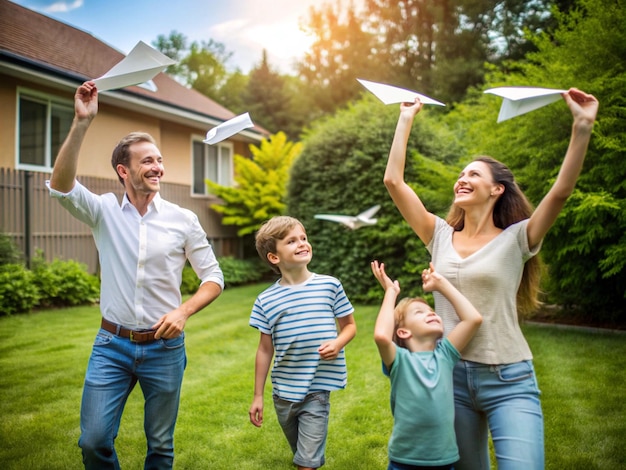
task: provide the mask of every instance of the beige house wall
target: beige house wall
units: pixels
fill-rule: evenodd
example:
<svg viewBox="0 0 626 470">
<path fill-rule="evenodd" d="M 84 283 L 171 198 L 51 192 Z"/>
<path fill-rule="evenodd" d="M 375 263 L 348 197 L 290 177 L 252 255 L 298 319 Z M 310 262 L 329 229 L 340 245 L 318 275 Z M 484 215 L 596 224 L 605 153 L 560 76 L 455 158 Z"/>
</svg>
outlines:
<svg viewBox="0 0 626 470">
<path fill-rule="evenodd" d="M 15 138 L 16 128 L 15 120 L 17 103 L 16 96 L 16 82 L 12 77 L 2 76 L 0 82 L 0 109 L 2 113 L 0 121 L 0 167 L 15 168 L 15 148 L 16 142 Z"/>
</svg>

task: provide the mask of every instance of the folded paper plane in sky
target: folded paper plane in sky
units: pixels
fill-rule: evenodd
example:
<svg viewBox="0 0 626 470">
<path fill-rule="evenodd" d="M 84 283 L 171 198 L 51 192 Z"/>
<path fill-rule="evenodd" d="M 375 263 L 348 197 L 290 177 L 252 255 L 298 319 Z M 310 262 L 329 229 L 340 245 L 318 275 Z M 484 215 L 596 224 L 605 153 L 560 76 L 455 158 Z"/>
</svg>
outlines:
<svg viewBox="0 0 626 470">
<path fill-rule="evenodd" d="M 123 88 L 128 86 L 137 85 L 150 81 L 154 77 L 160 72 L 176 62 L 160 52 L 141 41 L 139 41 L 129 54 L 101 77 L 94 80 L 98 91 L 103 91 Z"/>
<path fill-rule="evenodd" d="M 353 230 L 366 226 L 371 226 L 377 224 L 377 218 L 372 218 L 380 208 L 380 205 L 376 205 L 355 216 L 351 216 L 332 214 L 316 214 L 313 218 L 341 223 Z"/>
<path fill-rule="evenodd" d="M 531 87 L 499 87 L 486 90 L 484 92 L 502 97 L 503 100 L 497 121 L 498 123 L 503 121 L 532 111 L 557 101 L 561 98 L 562 93 L 566 93 L 568 90 Z"/>
<path fill-rule="evenodd" d="M 413 103 L 417 96 L 423 104 L 430 104 L 434 105 L 445 106 L 445 104 L 428 97 L 417 92 L 385 84 L 373 82 L 361 79 L 357 79 L 361 84 L 385 104 L 402 103 Z"/>
<path fill-rule="evenodd" d="M 254 125 L 250 118 L 249 113 L 246 112 L 227 121 L 211 129 L 207 132 L 205 140 L 202 142 L 209 144 L 215 144 L 247 128 L 253 127 Z"/>
</svg>

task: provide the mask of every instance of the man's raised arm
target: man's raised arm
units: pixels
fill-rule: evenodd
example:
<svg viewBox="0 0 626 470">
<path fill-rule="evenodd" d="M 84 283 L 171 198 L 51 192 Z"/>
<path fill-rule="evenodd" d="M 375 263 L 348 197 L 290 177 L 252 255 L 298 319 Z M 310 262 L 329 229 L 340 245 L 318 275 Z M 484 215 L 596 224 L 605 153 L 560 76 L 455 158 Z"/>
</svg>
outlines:
<svg viewBox="0 0 626 470">
<path fill-rule="evenodd" d="M 74 186 L 77 169 L 79 151 L 87 131 L 91 122 L 96 115 L 98 110 L 98 105 L 97 90 L 93 82 L 88 81 L 77 88 L 75 95 L 75 113 L 71 128 L 60 150 L 55 163 L 50 181 L 51 188 L 64 193 L 70 192 Z"/>
</svg>

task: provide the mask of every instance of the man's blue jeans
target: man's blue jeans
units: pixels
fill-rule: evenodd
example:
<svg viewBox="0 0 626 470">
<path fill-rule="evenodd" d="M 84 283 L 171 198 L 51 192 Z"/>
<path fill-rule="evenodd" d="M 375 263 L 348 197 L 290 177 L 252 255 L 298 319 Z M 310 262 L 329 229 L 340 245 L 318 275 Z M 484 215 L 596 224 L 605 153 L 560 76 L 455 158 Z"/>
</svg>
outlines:
<svg viewBox="0 0 626 470">
<path fill-rule="evenodd" d="M 544 431 L 540 395 L 532 361 L 525 361 L 504 365 L 487 365 L 464 361 L 459 361 L 454 370 L 455 414 L 455 427 L 461 460 L 455 466 L 455 470 L 489 470 L 488 432 L 491 432 L 499 470 L 542 470 L 544 466 Z"/>
<path fill-rule="evenodd" d="M 86 373 L 81 409 L 81 435 L 79 441 L 86 469 L 120 469 L 114 445 L 118 432 L 122 413 L 128 397 L 138 381 L 145 399 L 144 427 L 148 446 L 144 469 L 172 469 L 174 455 L 173 438 L 179 403 L 181 385 L 186 362 L 184 342 L 184 333 L 175 338 L 144 343 L 135 343 L 101 329 L 96 337 Z"/>
</svg>

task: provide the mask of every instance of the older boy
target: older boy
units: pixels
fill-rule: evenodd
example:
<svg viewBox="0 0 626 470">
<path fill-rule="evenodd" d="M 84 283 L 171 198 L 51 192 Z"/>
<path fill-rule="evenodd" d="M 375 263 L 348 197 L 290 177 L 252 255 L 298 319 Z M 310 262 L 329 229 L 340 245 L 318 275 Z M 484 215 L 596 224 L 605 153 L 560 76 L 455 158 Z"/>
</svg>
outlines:
<svg viewBox="0 0 626 470">
<path fill-rule="evenodd" d="M 330 391 L 346 388 L 347 376 L 344 347 L 356 335 L 356 325 L 352 314 L 354 310 L 338 280 L 330 276 L 312 273 L 307 269 L 312 257 L 312 250 L 303 225 L 296 219 L 285 215 L 269 219 L 256 234 L 256 248 L 261 258 L 267 262 L 273 270 L 281 275 L 280 279 L 257 297 L 251 314 L 250 325 L 260 330 L 260 340 L 256 356 L 254 397 L 249 413 L 251 423 L 258 427 L 262 425 L 264 404 L 263 399 L 264 387 L 273 357 L 274 363 L 271 376 L 275 410 L 280 424 L 294 454 L 293 462 L 299 470 L 317 469 L 324 464 L 330 404 L 329 399 Z"/>
</svg>

